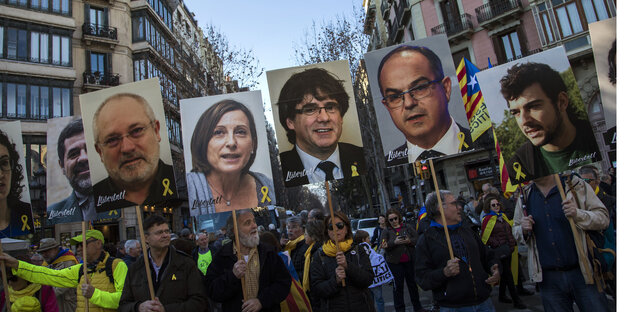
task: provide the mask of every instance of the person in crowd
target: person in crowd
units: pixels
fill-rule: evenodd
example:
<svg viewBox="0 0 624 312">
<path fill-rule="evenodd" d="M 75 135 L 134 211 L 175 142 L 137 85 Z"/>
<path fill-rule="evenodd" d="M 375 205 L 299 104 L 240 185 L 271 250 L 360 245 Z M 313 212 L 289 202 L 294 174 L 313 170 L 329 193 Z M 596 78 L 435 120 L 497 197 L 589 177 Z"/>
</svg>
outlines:
<svg viewBox="0 0 624 312">
<path fill-rule="evenodd" d="M 45 262 L 45 261 L 44 257 L 40 254 L 39 253 L 35 253 L 31 255 L 30 259 L 30 263 L 34 264 L 35 265 L 41 266 L 48 263 Z"/>
<path fill-rule="evenodd" d="M 366 249 L 373 268 L 373 272 L 375 273 L 375 279 L 369 288 L 373 296 L 377 311 L 381 312 L 385 311 L 385 304 L 383 296 L 383 286 L 388 283 L 392 282 L 393 278 L 392 273 L 390 272 L 384 257 L 376 252 L 371 245 L 370 235 L 365 230 L 357 230 L 354 236 L 354 244 L 357 244 Z"/>
<path fill-rule="evenodd" d="M 440 211 L 436 192 L 427 193 L 425 201 L 428 216 L 432 219 L 429 228 L 419 237 L 416 249 L 415 273 L 418 285 L 424 290 L 432 290 L 434 300 L 440 307 L 440 312 L 463 311 L 494 311 L 494 307 L 490 297 L 492 286 L 497 284 L 500 279 L 498 268 L 499 263 L 492 251 L 488 250 L 482 242 L 480 237 L 469 228 L 461 224 L 461 210 L 453 194 L 447 190 L 439 190 L 444 212 Z M 443 213 L 448 227 L 449 235 L 454 257 L 451 259 L 442 223 L 442 213 Z"/>
<path fill-rule="evenodd" d="M 78 264 L 78 261 L 71 250 L 63 248 L 60 245 L 54 238 L 45 238 L 40 241 L 38 251 L 48 264 L 47 267 L 56 270 L 64 269 L 72 266 Z M 57 303 L 61 312 L 74 312 L 76 309 L 76 302 L 77 294 L 75 288 L 59 287 L 54 287 L 54 291 Z"/>
<path fill-rule="evenodd" d="M 318 220 L 324 222 L 325 216 L 325 215 L 322 210 L 318 208 L 315 208 L 311 210 L 308 215 L 308 221 L 313 220 L 311 219 Z"/>
<path fill-rule="evenodd" d="M 201 115 L 193 132 L 191 140 L 192 168 L 191 172 L 187 174 L 191 215 L 205 214 L 249 207 L 266 206 L 275 198 L 272 179 L 259 172 L 249 171 L 257 155 L 258 141 L 256 125 L 251 111 L 243 104 L 233 100 L 223 100 L 211 106 Z"/>
<path fill-rule="evenodd" d="M 545 311 L 571 311 L 575 302 L 580 311 L 609 311 L 604 293 L 599 293 L 595 284 L 592 269 L 586 270 L 580 263 L 583 255 L 576 246 L 568 217 L 574 222 L 587 256 L 585 231 L 598 231 L 606 229 L 609 223 L 609 213 L 589 184 L 575 176 L 568 177 L 571 181 L 571 188 L 564 179 L 566 199 L 562 201 L 555 179 L 560 179 L 559 175 L 550 175 L 535 180 L 525 187 L 525 204 L 517 200 L 514 218 L 513 234 L 517 241 L 528 245 L 528 270 L 530 279 L 538 284 Z M 572 190 L 576 193 L 576 197 L 572 194 Z"/>
<path fill-rule="evenodd" d="M 304 209 L 299 212 L 299 217 L 301 217 L 303 225 L 304 225 L 304 227 L 308 220 L 308 210 L 307 210 Z"/>
<path fill-rule="evenodd" d="M 616 178 L 614 174 L 608 173 L 610 174 L 604 174 L 600 175 L 600 182 L 599 184 L 602 188 L 608 195 L 615 196 L 616 192 L 615 181 Z"/>
<path fill-rule="evenodd" d="M 5 186 L 0 189 L 0 237 L 12 237 L 29 234 L 34 227 L 30 204 L 22 201 L 21 198 L 24 180 L 24 171 L 19 161 L 19 155 L 16 146 L 4 132 L 0 130 L 0 185 Z"/>
<path fill-rule="evenodd" d="M 334 214 L 334 220 L 329 216 L 325 218 L 325 240 L 321 248 L 315 253 L 310 266 L 310 284 L 312 295 L 321 301 L 321 311 L 374 311 L 375 307 L 368 286 L 372 284 L 374 275 L 366 250 L 353 243 L 353 236 L 349 218 L 343 213 L 337 210 Z M 344 282 L 344 286 L 340 285 Z"/>
<path fill-rule="evenodd" d="M 484 210 L 486 213 L 482 223 L 481 233 L 483 243 L 494 251 L 501 263 L 501 280 L 499 288 L 499 302 L 509 303 L 513 302 L 514 307 L 518 309 L 525 309 L 526 305 L 521 300 L 516 290 L 514 283 L 512 263 L 512 257 L 518 255 L 513 253 L 514 248 L 517 244 L 511 230 L 513 223 L 505 214 L 501 212 L 502 208 L 497 196 L 490 194 L 484 198 Z M 511 300 L 506 295 L 506 288 L 508 288 L 511 296 Z M 515 267 L 515 274 L 518 274 L 518 267 Z"/>
<path fill-rule="evenodd" d="M 272 223 L 268 225 L 269 231 L 270 233 L 274 235 L 277 240 L 281 239 L 280 238 L 280 235 L 276 228 L 275 224 Z"/>
<path fill-rule="evenodd" d="M 187 255 L 191 255 L 193 250 L 196 246 L 196 244 L 194 241 L 194 235 L 191 230 L 187 228 L 183 228 L 180 232 L 180 236 L 177 238 L 172 240 L 172 245 L 177 249 L 175 250 L 181 251 L 187 254 Z"/>
<path fill-rule="evenodd" d="M 381 252 L 382 248 L 380 247 L 382 243 L 382 234 L 383 232 L 386 228 L 387 222 L 385 216 L 386 215 L 379 215 L 378 218 L 378 224 L 375 228 L 373 233 L 373 237 L 371 241 L 372 243 L 372 247 L 376 249 L 377 251 Z"/>
<path fill-rule="evenodd" d="M 142 252 L 141 244 L 138 240 L 130 239 L 125 242 L 124 247 L 125 254 L 122 259 L 126 264 L 128 267 L 138 259 Z"/>
<path fill-rule="evenodd" d="M 199 270 L 205 275 L 208 267 L 212 261 L 212 256 L 213 258 L 214 253 L 211 247 L 210 247 L 208 235 L 205 233 L 199 233 L 197 240 L 197 246 L 193 250 L 191 255 L 193 259 L 196 263 Z M 214 237 L 214 233 L 210 233 L 213 235 Z"/>
<path fill-rule="evenodd" d="M 287 219 L 287 230 L 288 240 L 285 244 L 283 250 L 289 253 L 291 259 L 295 268 L 298 278 L 303 276 L 305 257 L 305 253 L 309 246 L 306 243 L 304 237 L 304 228 L 303 223 L 301 217 L 297 216 L 294 216 Z"/>
<path fill-rule="evenodd" d="M 10 311 L 28 312 L 58 312 L 64 310 L 59 310 L 54 290 L 51 286 L 43 285 L 30 282 L 13 274 L 11 269 L 7 269 L 6 273 L 8 285 L 8 290 L 11 307 Z M 0 291 L 0 311 L 9 311 L 6 305 L 6 297 L 5 290 Z M 29 259 L 24 253 L 16 258 L 27 263 Z"/>
<path fill-rule="evenodd" d="M 147 251 L 155 296 L 154 300 L 151 299 L 149 288 L 145 286 L 148 282 L 146 272 L 145 263 L 142 259 L 136 262 L 129 268 L 119 306 L 119 311 L 123 312 L 144 311 L 211 311 L 204 297 L 205 291 L 201 276 L 193 260 L 186 254 L 179 252 L 171 245 L 169 225 L 164 217 L 157 215 L 152 215 L 144 220 L 143 225 L 146 243 L 149 247 Z"/>
<path fill-rule="evenodd" d="M 595 193 L 608 210 L 611 222 L 615 227 L 616 215 L 616 198 L 608 193 L 600 187 L 599 173 L 597 168 L 592 165 L 585 165 L 579 169 L 579 173 L 582 179 L 589 184 Z"/>
<path fill-rule="evenodd" d="M 242 311 L 246 312 L 269 311 L 280 311 L 280 304 L 290 293 L 291 277 L 287 269 L 277 253 L 268 246 L 260 242 L 253 211 L 246 209 L 236 211 L 240 250 L 236 250 L 234 241 L 228 242 L 215 254 L 204 279 L 208 295 L 212 300 L 222 303 L 223 311 Z M 232 240 L 235 236 L 233 219 L 231 216 L 227 222 L 227 231 Z M 241 279 L 245 278 L 245 287 L 243 290 Z"/>
<path fill-rule="evenodd" d="M 70 267 L 58 270 L 33 265 L 16 259 L 4 253 L 0 256 L 0 260 L 4 260 L 7 267 L 13 268 L 15 275 L 33 283 L 58 287 L 77 287 L 77 306 L 76 311 L 84 311 L 86 298 L 90 312 L 103 312 L 116 311 L 119 306 L 119 301 L 123 289 L 127 271 L 127 265 L 120 259 L 110 257 L 109 253 L 103 250 L 104 240 L 103 234 L 97 230 L 89 230 L 84 234 L 86 242 L 86 261 L 89 278 L 87 283 L 83 274 L 83 264 L 77 264 Z M 72 243 L 78 243 L 83 241 L 83 234 L 71 238 Z"/>
<path fill-rule="evenodd" d="M 305 257 L 303 275 L 301 278 L 303 288 L 309 298 L 313 311 L 320 311 L 320 300 L 316 297 L 312 295 L 310 287 L 310 265 L 314 255 L 322 246 L 324 242 L 325 225 L 323 221 L 312 219 L 306 224 L 305 233 L 305 243 L 309 246 L 305 252 Z"/>
<path fill-rule="evenodd" d="M 386 216 L 387 226 L 382 235 L 382 239 L 386 245 L 385 254 L 386 260 L 395 280 L 393 293 L 395 308 L 398 311 L 405 311 L 404 294 L 404 284 L 407 284 L 414 311 L 421 311 L 422 309 L 419 298 L 418 287 L 415 280 L 414 271 L 414 261 L 416 256 L 414 247 L 417 241 L 417 233 L 414 228 L 403 222 L 401 213 L 395 209 L 389 209 Z"/>
</svg>

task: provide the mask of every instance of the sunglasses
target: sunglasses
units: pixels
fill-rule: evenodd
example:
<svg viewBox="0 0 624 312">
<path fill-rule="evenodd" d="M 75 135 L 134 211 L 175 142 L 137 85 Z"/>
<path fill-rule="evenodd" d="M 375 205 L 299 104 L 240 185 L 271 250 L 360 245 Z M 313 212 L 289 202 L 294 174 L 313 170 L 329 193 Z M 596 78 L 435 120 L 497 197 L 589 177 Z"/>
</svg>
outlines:
<svg viewBox="0 0 624 312">
<path fill-rule="evenodd" d="M 398 220 L 398 217 L 393 217 L 395 218 L 389 218 L 388 220 L 391 222 Z"/>
<path fill-rule="evenodd" d="M 338 229 L 338 230 L 342 230 L 345 226 L 346 225 L 342 222 L 339 222 L 335 224 Z M 335 230 L 333 228 L 333 224 L 330 223 L 328 226 L 328 229 L 331 231 Z"/>
<path fill-rule="evenodd" d="M 492 202 L 491 207 L 498 207 L 502 205 L 499 203 L 493 203 Z"/>
</svg>

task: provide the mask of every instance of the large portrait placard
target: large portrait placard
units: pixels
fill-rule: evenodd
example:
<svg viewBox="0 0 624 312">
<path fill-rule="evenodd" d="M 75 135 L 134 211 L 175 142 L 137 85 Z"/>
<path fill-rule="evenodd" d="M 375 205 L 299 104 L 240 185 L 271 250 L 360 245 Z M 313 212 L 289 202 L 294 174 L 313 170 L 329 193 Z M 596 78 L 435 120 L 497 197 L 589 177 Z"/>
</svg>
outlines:
<svg viewBox="0 0 624 312">
<path fill-rule="evenodd" d="M 103 211 L 139 205 L 166 205 L 169 201 L 177 198 L 177 194 L 166 122 L 158 77 L 146 80 L 126 84 L 116 87 L 80 95 L 80 101 L 85 133 L 96 211 Z"/>
<path fill-rule="evenodd" d="M 385 159 L 386 166 L 394 166 L 466 151 L 474 148 L 470 133 L 450 48 L 445 35 L 429 37 L 369 52 L 364 57 Z"/>
<path fill-rule="evenodd" d="M 366 173 L 366 168 L 359 123 L 347 60 L 324 63 L 267 71 L 267 78 L 276 133 L 279 147 L 281 167 L 285 185 L 289 187 L 331 180 L 354 177 Z"/>
<path fill-rule="evenodd" d="M 181 100 L 180 107 L 187 183 L 191 217 L 201 215 L 270 205 L 274 203 L 275 197 L 263 104 L 260 91 L 251 91 L 232 94 L 228 94 Z"/>
<path fill-rule="evenodd" d="M 563 47 L 558 47 L 511 62 L 477 73 L 477 77 L 497 136 L 512 184 L 516 184 L 552 174 L 559 173 L 601 160 L 600 154 L 585 107 L 572 70 Z"/>
</svg>

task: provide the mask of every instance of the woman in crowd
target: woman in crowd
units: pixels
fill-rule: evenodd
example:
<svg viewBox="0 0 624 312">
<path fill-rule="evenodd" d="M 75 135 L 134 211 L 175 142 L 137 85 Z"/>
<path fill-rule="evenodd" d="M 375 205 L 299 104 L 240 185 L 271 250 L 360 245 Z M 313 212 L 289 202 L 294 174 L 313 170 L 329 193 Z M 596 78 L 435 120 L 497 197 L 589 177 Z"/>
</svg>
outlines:
<svg viewBox="0 0 624 312">
<path fill-rule="evenodd" d="M 44 285 L 31 283 L 13 274 L 11 269 L 6 269 L 9 297 L 11 305 L 10 311 L 31 312 L 59 312 L 59 309 L 53 287 Z M 4 290 L 0 294 L 0 311 L 9 311 L 6 306 L 6 296 Z M 24 254 L 16 257 L 19 260 L 31 263 L 29 257 Z"/>
<path fill-rule="evenodd" d="M 381 247 L 382 241 L 381 237 L 383 232 L 386 228 L 386 219 L 384 215 L 379 215 L 378 218 L 378 224 L 375 228 L 373 233 L 373 237 L 371 241 L 372 245 L 372 247 L 376 249 L 380 253 L 382 249 Z"/>
<path fill-rule="evenodd" d="M 373 266 L 377 265 L 379 267 L 379 271 L 383 272 L 388 270 L 387 264 L 384 257 L 376 252 L 375 251 L 370 244 L 371 244 L 370 235 L 365 231 L 361 230 L 357 230 L 354 236 L 354 243 L 368 250 L 369 257 L 372 265 Z M 369 287 L 375 301 L 376 307 L 378 312 L 382 312 L 385 311 L 385 304 L 383 296 L 383 286 L 393 280 L 391 273 L 389 278 L 383 278 L 382 276 L 381 281 L 375 280 L 374 284 Z"/>
<path fill-rule="evenodd" d="M 266 205 L 270 202 L 264 198 L 274 198 L 274 191 L 271 187 L 272 183 L 271 179 L 263 174 L 249 170 L 255 160 L 258 144 L 256 125 L 252 114 L 246 106 L 234 100 L 223 100 L 213 105 L 202 114 L 194 130 L 191 141 L 192 171 L 187 174 L 187 180 L 189 192 L 189 203 L 191 207 L 191 215 L 205 214 Z"/>
<path fill-rule="evenodd" d="M 320 301 L 317 297 L 313 296 L 310 290 L 310 266 L 312 258 L 318 249 L 322 247 L 324 240 L 325 225 L 323 221 L 315 220 L 315 219 L 307 222 L 305 228 L 304 236 L 306 244 L 309 246 L 305 252 L 304 271 L 302 279 L 302 286 L 308 297 L 312 306 L 312 311 L 320 311 Z"/>
<path fill-rule="evenodd" d="M 315 253 L 310 266 L 310 284 L 312 295 L 321 300 L 320 311 L 355 311 L 359 312 L 374 311 L 374 304 L 368 286 L 372 284 L 374 277 L 369 258 L 364 248 L 359 248 L 357 244 L 353 244 L 352 233 L 348 217 L 343 212 L 335 212 L 333 221 L 329 215 L 324 221 L 325 229 L 325 241 L 320 249 Z M 343 280 L 345 287 L 342 286 Z"/>
<path fill-rule="evenodd" d="M 19 162 L 19 156 L 16 146 L 3 131 L 0 131 L 0 238 L 5 237 L 13 237 L 27 234 L 34 228 L 30 204 L 20 200 L 22 194 L 24 174 L 22 166 Z"/>
<path fill-rule="evenodd" d="M 381 237 L 387 245 L 386 250 L 386 260 L 395 280 L 393 292 L 394 303 L 396 311 L 405 311 L 404 294 L 404 283 L 407 283 L 408 288 L 414 311 L 419 311 L 423 310 L 419 300 L 418 286 L 415 281 L 414 263 L 415 251 L 415 245 L 417 241 L 417 234 L 415 229 L 403 222 L 401 213 L 395 209 L 389 209 L 386 217 L 388 224 Z"/>
<path fill-rule="evenodd" d="M 485 196 L 483 203 L 483 211 L 486 213 L 482 223 L 482 241 L 489 247 L 493 249 L 496 255 L 500 260 L 502 268 L 499 290 L 499 301 L 505 303 L 509 303 L 513 302 L 515 308 L 521 309 L 525 309 L 526 305 L 522 302 L 515 287 L 511 268 L 511 263 L 514 247 L 517 245 L 512 233 L 511 226 L 513 221 L 508 219 L 506 215 L 501 212 L 501 203 L 496 195 L 490 194 Z M 512 299 L 509 299 L 505 294 L 508 287 Z"/>
</svg>

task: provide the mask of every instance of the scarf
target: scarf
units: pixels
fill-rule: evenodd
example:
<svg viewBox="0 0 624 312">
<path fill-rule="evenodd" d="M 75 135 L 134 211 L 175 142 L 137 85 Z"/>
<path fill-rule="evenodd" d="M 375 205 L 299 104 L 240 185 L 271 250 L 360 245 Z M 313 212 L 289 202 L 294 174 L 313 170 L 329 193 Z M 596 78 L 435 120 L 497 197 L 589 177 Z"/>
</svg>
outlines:
<svg viewBox="0 0 624 312">
<path fill-rule="evenodd" d="M 244 291 L 247 299 L 252 299 L 257 297 L 259 286 L 259 278 L 260 270 L 258 249 L 255 247 L 250 250 L 249 254 L 247 257 L 247 263 L 244 277 L 245 279 L 245 287 Z"/>
<path fill-rule="evenodd" d="M 71 261 L 75 263 L 73 264 L 78 264 L 78 262 L 71 250 L 66 249 L 62 249 L 57 256 L 57 258 L 51 263 L 52 265 L 63 262 L 67 261 Z"/>
<path fill-rule="evenodd" d="M 22 290 L 16 291 L 12 287 L 8 287 L 10 300 L 12 304 L 11 310 L 18 311 L 41 311 L 41 306 L 38 298 L 33 297 L 36 292 L 41 288 L 41 284 L 30 284 Z"/>
<path fill-rule="evenodd" d="M 460 222 L 454 225 L 447 225 L 448 229 L 450 230 L 454 230 L 458 228 L 462 225 L 462 222 Z M 430 226 L 434 227 L 443 228 L 443 225 L 440 224 L 433 220 L 431 220 Z"/>
<path fill-rule="evenodd" d="M 306 292 L 310 291 L 309 278 L 309 272 L 313 246 L 314 248 L 315 242 L 308 247 L 308 248 L 305 253 L 305 258 L 303 276 L 303 280 L 302 278 L 303 284 L 303 288 Z"/>
<path fill-rule="evenodd" d="M 337 253 L 338 249 L 337 247 L 332 240 L 328 240 L 323 244 L 322 249 L 325 254 L 330 257 L 335 257 Z M 350 249 L 353 242 L 353 239 L 348 239 L 344 241 L 339 243 L 338 245 L 341 251 L 344 252 Z"/>
<path fill-rule="evenodd" d="M 303 240 L 304 240 L 304 235 L 302 235 L 300 236 L 294 240 L 289 240 L 285 246 L 284 249 L 284 251 L 288 251 L 290 253 L 297 245 L 297 244 Z"/>
</svg>

